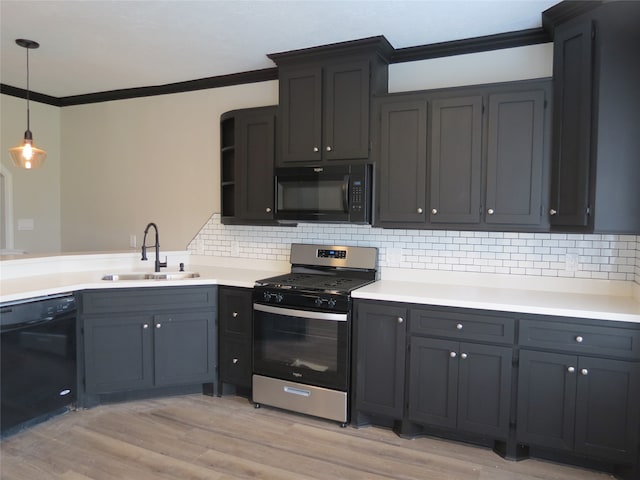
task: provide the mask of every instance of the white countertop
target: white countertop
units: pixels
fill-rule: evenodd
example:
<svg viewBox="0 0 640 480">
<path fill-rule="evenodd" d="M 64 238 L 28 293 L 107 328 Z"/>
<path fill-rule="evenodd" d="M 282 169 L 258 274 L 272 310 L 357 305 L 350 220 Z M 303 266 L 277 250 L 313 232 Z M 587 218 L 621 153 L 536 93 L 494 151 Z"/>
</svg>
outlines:
<svg viewBox="0 0 640 480">
<path fill-rule="evenodd" d="M 382 269 L 382 280 L 354 291 L 353 298 L 480 309 L 640 323 L 640 285 L 630 282 L 585 281 L 541 278 L 537 279 L 493 275 L 449 274 L 434 272 Z M 198 278 L 173 280 L 132 280 L 106 281 L 101 279 L 105 274 L 134 272 L 153 272 L 153 261 L 141 262 L 139 253 L 130 251 L 114 253 L 71 254 L 37 257 L 13 257 L 0 260 L 0 303 L 89 289 L 201 285 L 221 285 L 252 288 L 256 280 L 269 277 L 289 271 L 291 265 L 285 261 L 274 262 L 251 259 L 194 256 L 186 252 L 162 252 L 161 259 L 167 257 L 169 266 L 162 272 L 176 272 L 180 262 L 185 263 L 185 270 L 200 273 Z"/>
<path fill-rule="evenodd" d="M 139 254 L 122 253 L 114 254 L 91 254 L 36 258 L 14 259 L 0 262 L 0 303 L 44 296 L 90 289 L 174 286 L 219 285 L 252 288 L 256 280 L 273 276 L 287 271 L 290 265 L 268 263 L 256 261 L 248 262 L 236 261 L 237 266 L 219 265 L 190 263 L 188 254 L 181 252 L 174 252 L 168 268 L 162 268 L 163 273 L 178 271 L 179 262 L 184 260 L 186 271 L 199 273 L 199 277 L 186 279 L 168 280 L 121 280 L 115 281 L 101 280 L 105 274 L 141 272 L 148 273 L 153 272 L 153 262 L 139 262 Z"/>
<path fill-rule="evenodd" d="M 559 292 L 510 288 L 496 288 L 483 286 L 440 284 L 436 283 L 392 280 L 381 280 L 352 292 L 353 298 L 445 306 L 559 316 L 596 319 L 640 323 L 640 303 L 632 296 L 610 295 L 599 295 L 591 293 Z"/>
</svg>

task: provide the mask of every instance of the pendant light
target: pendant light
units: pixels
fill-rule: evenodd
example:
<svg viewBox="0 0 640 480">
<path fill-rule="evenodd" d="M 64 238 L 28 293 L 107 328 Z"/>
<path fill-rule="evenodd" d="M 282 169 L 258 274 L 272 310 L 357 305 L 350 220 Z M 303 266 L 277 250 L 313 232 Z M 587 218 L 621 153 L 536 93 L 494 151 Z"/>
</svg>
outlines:
<svg viewBox="0 0 640 480">
<path fill-rule="evenodd" d="M 39 47 L 38 43 L 34 41 L 25 39 L 17 39 L 15 43 L 27 50 L 27 91 L 26 95 L 27 103 L 27 129 L 24 134 L 23 142 L 19 145 L 9 149 L 11 157 L 15 166 L 19 168 L 32 169 L 41 167 L 47 155 L 45 151 L 35 147 L 30 129 L 30 118 L 29 101 L 30 97 L 29 84 L 29 49 L 34 49 Z"/>
</svg>

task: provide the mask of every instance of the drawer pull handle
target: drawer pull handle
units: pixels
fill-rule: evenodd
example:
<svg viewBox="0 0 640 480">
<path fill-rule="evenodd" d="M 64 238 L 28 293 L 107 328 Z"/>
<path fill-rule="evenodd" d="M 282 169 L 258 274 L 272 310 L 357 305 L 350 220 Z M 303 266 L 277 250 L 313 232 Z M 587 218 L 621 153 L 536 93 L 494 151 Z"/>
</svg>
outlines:
<svg viewBox="0 0 640 480">
<path fill-rule="evenodd" d="M 232 361 L 233 364 L 237 364 L 239 360 L 237 359 L 239 358 L 233 358 Z"/>
<path fill-rule="evenodd" d="M 571 373 L 575 373 L 575 367 L 571 366 L 570 365 L 567 369 L 568 372 Z"/>
<path fill-rule="evenodd" d="M 467 353 L 463 353 L 460 355 L 462 359 L 466 359 L 468 358 L 468 354 Z"/>
<path fill-rule="evenodd" d="M 233 318 L 239 317 L 238 316 L 238 312 L 235 312 L 235 310 L 232 314 Z"/>
<path fill-rule="evenodd" d="M 582 370 L 581 368 L 581 374 L 584 376 L 588 375 L 588 373 L 589 373 L 587 369 L 583 368 Z"/>
<path fill-rule="evenodd" d="M 397 320 L 398 323 L 401 324 L 405 321 L 404 320 L 403 317 L 398 317 Z"/>
<path fill-rule="evenodd" d="M 463 329 L 463 325 L 460 323 L 459 322 L 456 326 L 457 331 L 458 330 L 462 330 Z"/>
<path fill-rule="evenodd" d="M 143 323 L 143 329 L 147 329 L 149 328 L 149 324 L 145 323 L 144 325 Z"/>
<path fill-rule="evenodd" d="M 451 358 L 456 358 L 457 354 L 458 353 L 451 351 L 453 352 L 449 352 L 451 353 L 449 354 Z"/>
<path fill-rule="evenodd" d="M 582 343 L 584 339 L 583 338 L 582 336 L 577 336 L 575 339 L 576 342 L 578 343 Z"/>
</svg>

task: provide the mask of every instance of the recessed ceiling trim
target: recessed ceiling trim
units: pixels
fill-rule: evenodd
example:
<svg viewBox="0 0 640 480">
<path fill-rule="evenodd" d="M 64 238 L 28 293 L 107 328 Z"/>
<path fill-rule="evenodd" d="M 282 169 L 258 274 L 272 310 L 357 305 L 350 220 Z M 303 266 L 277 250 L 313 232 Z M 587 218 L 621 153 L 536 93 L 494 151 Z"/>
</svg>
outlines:
<svg viewBox="0 0 640 480">
<path fill-rule="evenodd" d="M 55 106 L 62 107 L 152 96 L 178 93 L 274 80 L 278 80 L 278 68 L 273 68 L 264 69 L 155 86 L 122 89 L 103 92 L 63 97 L 54 97 L 30 91 L 31 100 Z M 422 60 L 439 57 L 459 55 L 508 48 L 518 47 L 550 42 L 551 38 L 548 32 L 542 28 L 537 28 L 473 38 L 413 47 L 394 49 L 391 55 L 391 63 L 397 63 Z M 26 90 L 0 83 L 0 93 L 26 99 Z"/>
</svg>

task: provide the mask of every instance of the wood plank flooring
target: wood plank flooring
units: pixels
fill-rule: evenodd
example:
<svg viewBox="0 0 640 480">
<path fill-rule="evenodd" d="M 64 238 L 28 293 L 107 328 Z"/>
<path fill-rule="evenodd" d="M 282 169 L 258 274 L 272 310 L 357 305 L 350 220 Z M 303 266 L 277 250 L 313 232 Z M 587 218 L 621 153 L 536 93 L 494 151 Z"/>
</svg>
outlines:
<svg viewBox="0 0 640 480">
<path fill-rule="evenodd" d="M 389 430 L 375 427 L 341 429 L 337 423 L 281 411 L 267 407 L 256 409 L 244 398 L 229 396 L 221 398 L 198 395 L 182 396 L 109 405 L 69 413 L 3 440 L 0 446 L 0 479 L 5 480 L 44 480 L 51 479 L 74 480 L 206 480 L 254 479 L 267 480 L 517 480 L 606 480 L 614 477 L 603 473 L 536 460 L 506 461 L 487 449 L 430 438 L 402 439 Z"/>
</svg>

